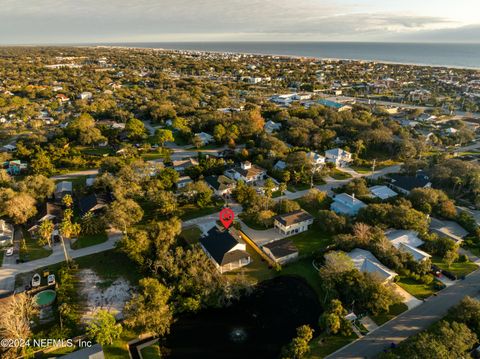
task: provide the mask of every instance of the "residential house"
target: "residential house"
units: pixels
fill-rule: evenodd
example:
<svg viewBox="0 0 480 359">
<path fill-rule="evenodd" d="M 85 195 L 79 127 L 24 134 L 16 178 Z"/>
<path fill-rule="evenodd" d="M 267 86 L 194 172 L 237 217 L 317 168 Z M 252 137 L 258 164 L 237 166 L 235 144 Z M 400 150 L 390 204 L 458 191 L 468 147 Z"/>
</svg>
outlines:
<svg viewBox="0 0 480 359">
<path fill-rule="evenodd" d="M 193 158 L 186 158 L 188 159 L 177 160 L 172 162 L 172 165 L 175 170 L 180 173 L 182 173 L 188 168 L 193 167 L 191 166 L 196 166 L 199 164 L 197 160 Z"/>
<path fill-rule="evenodd" d="M 270 98 L 270 101 L 275 103 L 279 105 L 288 106 L 293 102 L 296 100 L 296 94 L 294 93 L 289 94 L 275 95 Z"/>
<path fill-rule="evenodd" d="M 98 214 L 107 207 L 108 203 L 112 201 L 108 194 L 101 194 L 93 193 L 78 199 L 78 206 L 80 211 L 80 215 L 83 216 L 88 213 Z"/>
<path fill-rule="evenodd" d="M 375 198 L 380 198 L 378 199 L 384 200 L 395 197 L 398 195 L 397 193 L 388 187 L 383 185 L 377 185 L 375 186 L 369 187 L 369 189 L 371 193 Z"/>
<path fill-rule="evenodd" d="M 251 261 L 250 255 L 246 251 L 246 244 L 237 241 L 228 230 L 221 230 L 216 226 L 215 226 L 207 232 L 208 233 L 200 238 L 200 245 L 218 270 L 222 273 L 248 265 Z"/>
<path fill-rule="evenodd" d="M 345 105 L 341 103 L 325 99 L 320 99 L 316 102 L 321 105 L 335 110 L 339 112 L 347 111 L 352 109 L 352 107 L 348 105 Z"/>
<path fill-rule="evenodd" d="M 216 196 L 223 196 L 230 195 L 236 186 L 236 181 L 224 175 L 218 176 L 209 176 L 205 178 L 205 181 L 213 190 Z"/>
<path fill-rule="evenodd" d="M 393 280 L 398 274 L 385 266 L 370 252 L 359 248 L 356 248 L 347 254 L 352 260 L 355 268 L 361 272 L 366 273 L 370 273 L 379 278 L 383 282 L 389 282 Z"/>
<path fill-rule="evenodd" d="M 68 102 L 70 100 L 66 95 L 62 94 L 58 94 L 55 96 L 58 101 L 62 103 Z"/>
<path fill-rule="evenodd" d="M 176 183 L 177 189 L 180 189 L 185 187 L 189 184 L 194 182 L 193 181 L 189 176 L 181 176 L 183 177 L 179 177 Z"/>
<path fill-rule="evenodd" d="M 73 193 L 73 186 L 72 182 L 68 181 L 62 181 L 58 183 L 57 182 L 54 194 L 55 198 L 56 199 L 61 201 L 66 195 L 72 195 Z"/>
<path fill-rule="evenodd" d="M 335 196 L 332 204 L 331 205 L 331 210 L 339 214 L 351 216 L 357 215 L 361 208 L 367 207 L 365 203 L 355 197 L 355 195 L 350 195 L 346 193 L 342 193 Z"/>
<path fill-rule="evenodd" d="M 90 92 L 86 91 L 79 94 L 79 99 L 84 100 L 88 100 L 92 98 L 93 96 L 94 95 Z"/>
<path fill-rule="evenodd" d="M 285 170 L 287 167 L 287 166 L 286 162 L 285 162 L 281 160 L 280 160 L 276 162 L 273 168 L 274 170 L 281 171 Z"/>
<path fill-rule="evenodd" d="M 0 220 L 0 246 L 9 246 L 13 245 L 14 232 L 14 228 L 13 225 L 8 223 L 4 220 Z"/>
<path fill-rule="evenodd" d="M 201 133 L 196 133 L 195 136 L 199 138 L 201 141 L 203 146 L 207 145 L 212 142 L 214 141 L 214 137 L 211 135 L 205 132 L 199 132 Z"/>
<path fill-rule="evenodd" d="M 349 164 L 352 160 L 352 154 L 340 148 L 334 148 L 336 149 L 332 149 L 325 151 L 325 155 L 326 159 L 327 162 L 334 163 L 336 167 L 343 167 Z"/>
<path fill-rule="evenodd" d="M 284 264 L 292 261 L 298 258 L 298 253 L 299 253 L 297 248 L 291 240 L 285 239 L 274 241 L 266 244 L 262 246 L 262 250 L 272 259 L 279 264 Z"/>
<path fill-rule="evenodd" d="M 444 220 L 440 220 L 431 216 L 430 225 L 430 230 L 435 233 L 441 237 L 449 238 L 453 240 L 458 243 L 462 243 L 464 237 L 468 235 L 467 231 L 457 223 L 453 221 Z"/>
<path fill-rule="evenodd" d="M 390 240 L 391 244 L 399 250 L 403 252 L 410 253 L 415 261 L 421 262 L 431 257 L 431 255 L 417 248 L 425 243 L 418 237 L 418 233 L 412 230 L 390 230 L 385 233 L 386 237 Z"/>
<path fill-rule="evenodd" d="M 240 180 L 244 181 L 246 183 L 253 183 L 264 179 L 266 175 L 267 171 L 260 167 L 255 165 L 248 161 L 246 161 L 237 166 L 232 169 L 226 171 L 225 175 L 237 181 Z"/>
<path fill-rule="evenodd" d="M 415 188 L 427 188 L 431 187 L 431 183 L 428 176 L 422 171 L 420 171 L 413 176 L 395 173 L 390 175 L 391 180 L 390 187 L 399 192 L 403 194 L 407 195 Z"/>
<path fill-rule="evenodd" d="M 293 235 L 304 232 L 308 230 L 310 225 L 313 225 L 314 217 L 307 212 L 301 209 L 295 211 L 280 215 L 274 216 L 274 226 L 277 231 L 282 234 L 288 236 Z"/>
<path fill-rule="evenodd" d="M 311 151 L 306 154 L 307 160 L 311 163 L 314 168 L 319 169 L 325 165 L 326 159 L 324 156 L 317 154 L 319 153 L 313 152 Z"/>
<path fill-rule="evenodd" d="M 283 126 L 279 123 L 275 123 L 274 121 L 270 120 L 264 124 L 264 130 L 268 133 L 272 133 L 276 131 L 279 131 L 282 127 Z"/>
<path fill-rule="evenodd" d="M 54 223 L 60 223 L 63 218 L 63 211 L 62 207 L 59 204 L 51 202 L 46 202 L 44 206 L 41 209 L 39 214 L 37 218 L 38 218 L 37 222 L 40 223 L 46 220 L 48 220 Z"/>
</svg>

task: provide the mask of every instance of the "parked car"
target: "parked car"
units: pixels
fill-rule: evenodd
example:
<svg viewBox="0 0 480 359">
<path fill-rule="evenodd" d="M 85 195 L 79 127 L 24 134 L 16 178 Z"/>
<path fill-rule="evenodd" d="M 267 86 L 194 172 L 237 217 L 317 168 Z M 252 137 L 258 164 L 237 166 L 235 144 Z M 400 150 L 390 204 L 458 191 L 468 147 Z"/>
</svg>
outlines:
<svg viewBox="0 0 480 359">
<path fill-rule="evenodd" d="M 40 286 L 41 282 L 41 278 L 40 274 L 36 273 L 35 273 L 32 278 L 31 283 L 32 287 L 36 287 Z"/>
<path fill-rule="evenodd" d="M 50 274 L 49 276 L 48 274 L 47 281 L 48 285 L 53 285 L 57 282 L 55 280 L 55 276 L 54 274 Z"/>
<path fill-rule="evenodd" d="M 12 256 L 14 252 L 14 248 L 12 247 L 11 247 L 7 249 L 5 253 L 5 256 Z"/>
</svg>

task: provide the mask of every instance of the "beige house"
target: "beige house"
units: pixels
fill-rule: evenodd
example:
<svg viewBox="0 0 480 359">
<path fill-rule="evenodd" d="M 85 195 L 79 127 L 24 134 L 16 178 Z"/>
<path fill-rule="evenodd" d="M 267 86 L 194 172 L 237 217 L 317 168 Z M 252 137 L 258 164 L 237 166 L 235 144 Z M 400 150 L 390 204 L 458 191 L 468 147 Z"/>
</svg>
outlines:
<svg viewBox="0 0 480 359">
<path fill-rule="evenodd" d="M 313 224 L 314 217 L 307 212 L 302 209 L 274 217 L 274 226 L 277 230 L 280 233 L 287 236 L 293 235 L 307 231 L 310 225 Z"/>
</svg>

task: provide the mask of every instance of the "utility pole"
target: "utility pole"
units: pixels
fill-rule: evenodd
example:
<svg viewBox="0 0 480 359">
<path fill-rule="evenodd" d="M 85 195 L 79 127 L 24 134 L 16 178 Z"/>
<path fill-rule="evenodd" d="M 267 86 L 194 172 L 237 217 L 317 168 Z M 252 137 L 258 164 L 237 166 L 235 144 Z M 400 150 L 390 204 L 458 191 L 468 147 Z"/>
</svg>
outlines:
<svg viewBox="0 0 480 359">
<path fill-rule="evenodd" d="M 67 252 L 64 241 L 64 239 L 63 235 L 60 234 L 60 236 L 61 240 L 64 253 L 65 259 L 68 265 L 69 260 Z"/>
<path fill-rule="evenodd" d="M 374 174 L 376 165 L 376 159 L 374 159 L 372 165 L 372 176 Z"/>
</svg>

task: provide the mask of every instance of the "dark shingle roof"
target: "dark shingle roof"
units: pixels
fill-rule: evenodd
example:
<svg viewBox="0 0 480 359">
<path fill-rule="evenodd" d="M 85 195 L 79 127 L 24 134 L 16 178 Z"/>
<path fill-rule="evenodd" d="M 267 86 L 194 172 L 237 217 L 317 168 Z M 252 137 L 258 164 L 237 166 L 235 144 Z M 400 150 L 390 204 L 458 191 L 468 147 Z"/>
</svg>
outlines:
<svg viewBox="0 0 480 359">
<path fill-rule="evenodd" d="M 415 188 L 423 188 L 430 182 L 429 177 L 422 173 L 419 173 L 414 176 L 411 176 L 399 174 L 391 174 L 390 177 L 394 180 L 393 185 L 408 191 L 410 191 Z"/>
<path fill-rule="evenodd" d="M 238 243 L 236 239 L 226 230 L 221 231 L 215 226 L 210 230 L 206 236 L 200 238 L 200 242 L 204 248 L 208 251 L 211 257 L 220 265 L 228 264 L 229 263 L 248 256 L 246 252 L 240 250 L 236 250 L 229 253 Z"/>
<path fill-rule="evenodd" d="M 274 219 L 281 223 L 282 225 L 286 226 L 290 226 L 290 225 L 313 219 L 314 217 L 307 212 L 302 209 L 301 209 L 285 214 L 275 216 Z"/>
<path fill-rule="evenodd" d="M 275 258 L 279 259 L 295 253 L 299 253 L 297 248 L 292 241 L 291 241 L 287 239 L 282 239 L 284 240 L 274 241 L 263 246 L 267 248 L 268 248 L 274 256 Z"/>
</svg>

